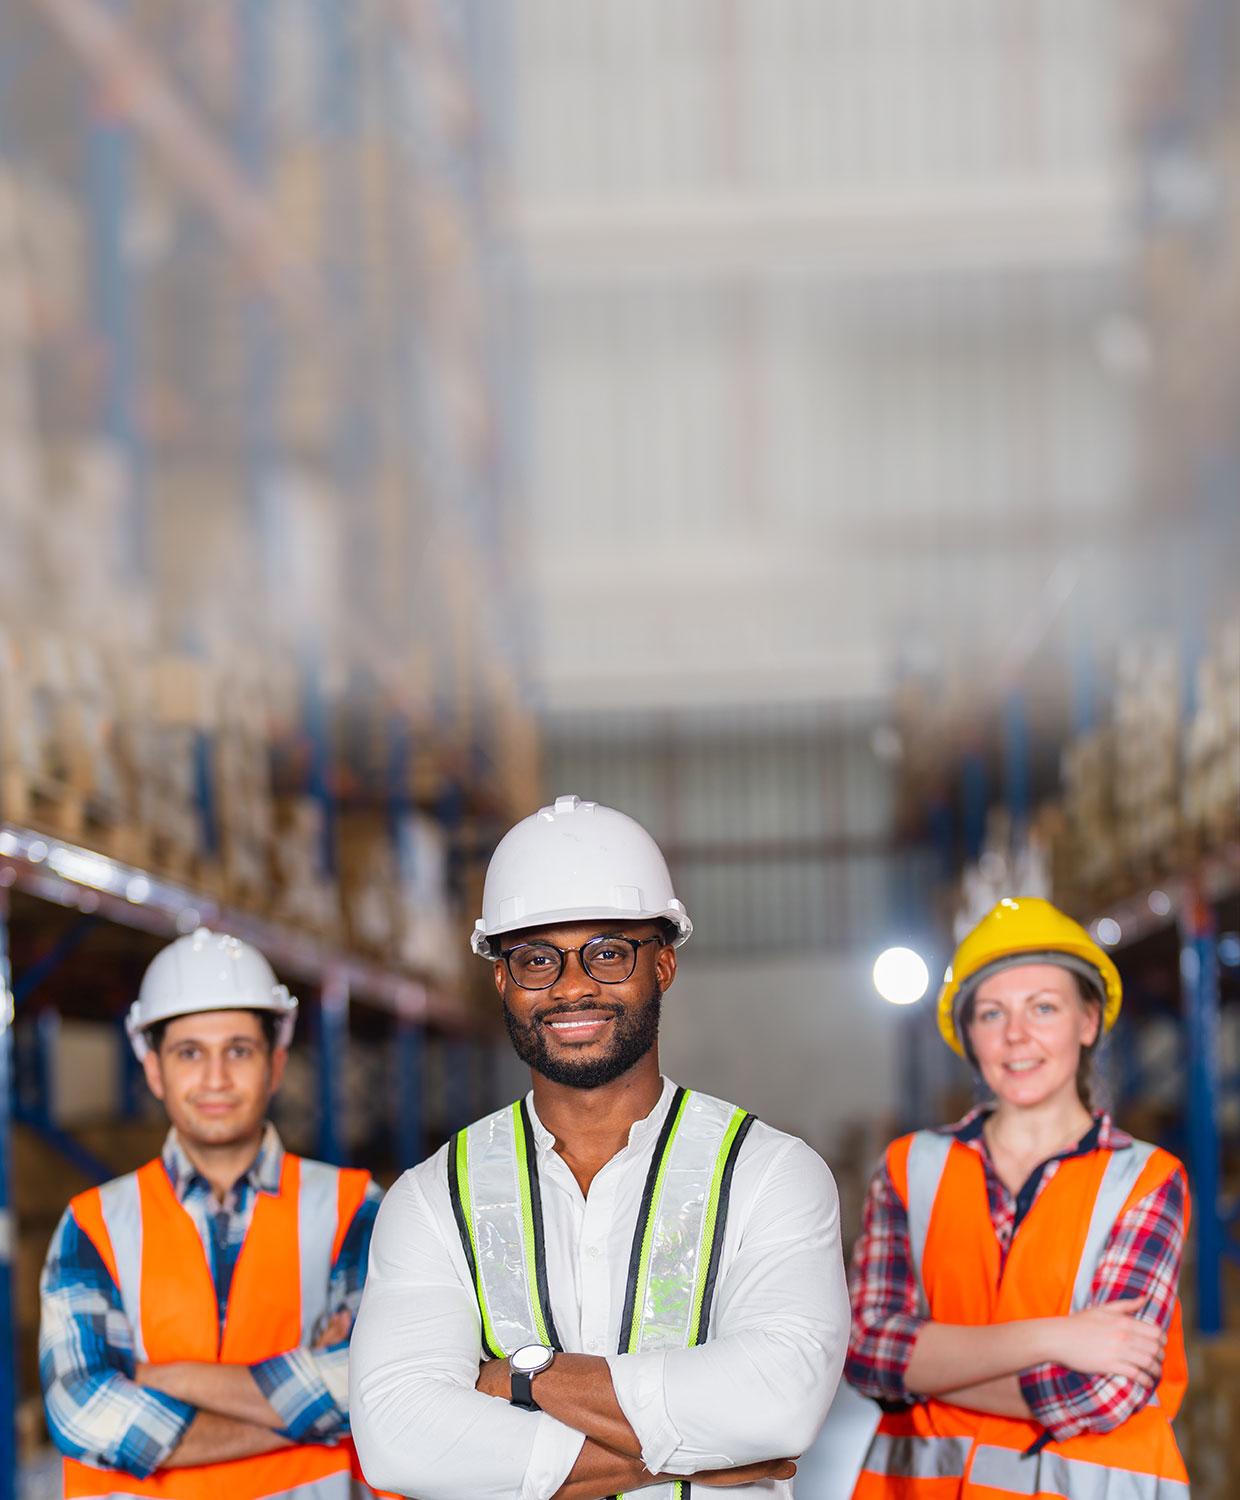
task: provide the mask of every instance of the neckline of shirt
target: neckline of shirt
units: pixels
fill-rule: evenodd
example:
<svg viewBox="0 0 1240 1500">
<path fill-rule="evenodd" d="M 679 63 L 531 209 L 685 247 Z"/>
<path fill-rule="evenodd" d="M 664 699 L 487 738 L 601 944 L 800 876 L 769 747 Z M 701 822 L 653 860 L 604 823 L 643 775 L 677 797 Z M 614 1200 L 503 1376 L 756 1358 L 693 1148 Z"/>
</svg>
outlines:
<svg viewBox="0 0 1240 1500">
<path fill-rule="evenodd" d="M 664 1076 L 662 1080 L 663 1086 L 659 1100 L 649 1114 L 633 1123 L 630 1128 L 626 1150 L 642 1146 L 656 1138 L 661 1128 L 677 1086 L 673 1081 Z M 524 1097 L 533 1129 L 537 1149 L 541 1152 L 554 1152 L 555 1138 L 539 1118 L 534 1103 L 533 1089 Z"/>
</svg>

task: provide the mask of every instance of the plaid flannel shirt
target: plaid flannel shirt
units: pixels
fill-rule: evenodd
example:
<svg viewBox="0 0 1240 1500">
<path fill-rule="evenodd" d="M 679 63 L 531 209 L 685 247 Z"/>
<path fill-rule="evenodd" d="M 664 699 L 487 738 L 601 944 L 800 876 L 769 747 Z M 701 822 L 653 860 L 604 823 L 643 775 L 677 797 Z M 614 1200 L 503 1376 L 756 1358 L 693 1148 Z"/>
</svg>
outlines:
<svg viewBox="0 0 1240 1500">
<path fill-rule="evenodd" d="M 849 1276 L 853 1313 L 845 1376 L 854 1387 L 886 1407 L 906 1406 L 920 1399 L 906 1388 L 905 1375 L 916 1338 L 927 1317 L 919 1312 L 917 1283 L 911 1263 L 906 1210 L 893 1186 L 884 1160 L 871 1182 Z M 1145 1318 L 1167 1330 L 1174 1311 L 1186 1226 L 1187 1186 L 1182 1169 L 1120 1216 L 1107 1239 L 1091 1288 L 1090 1305 L 1139 1296 L 1146 1299 Z M 1144 1405 L 1150 1394 L 1139 1382 L 1113 1375 L 1088 1375 L 1046 1362 L 1021 1372 L 1021 1391 L 1034 1416 L 1056 1441 L 1083 1433 L 1111 1431 Z M 1101 1113 L 1078 1145 L 1039 1165 L 1015 1196 L 998 1178 L 981 1132 L 988 1109 L 976 1109 L 947 1131 L 983 1158 L 990 1216 L 1004 1264 L 1018 1228 L 1064 1159 L 1098 1150 L 1129 1150 L 1133 1141 Z"/>
<path fill-rule="evenodd" d="M 133 1335 L 118 1290 L 94 1245 L 67 1208 L 52 1238 L 41 1279 L 40 1373 L 50 1434 L 61 1452 L 88 1463 L 146 1477 L 167 1461 L 196 1414 L 194 1406 L 134 1383 Z M 221 1204 L 180 1147 L 174 1130 L 166 1138 L 161 1157 L 177 1196 L 198 1229 L 213 1277 L 222 1332 L 235 1267 L 251 1221 L 257 1193 L 278 1193 L 284 1149 L 274 1125 L 267 1124 L 257 1158 Z M 285 1423 L 284 1434 L 296 1442 L 333 1442 L 347 1434 L 348 1339 L 323 1349 L 297 1347 L 250 1366 L 258 1386 Z M 380 1190 L 372 1182 L 349 1227 L 330 1273 L 327 1318 L 345 1308 L 354 1316 L 359 1306 Z"/>
</svg>

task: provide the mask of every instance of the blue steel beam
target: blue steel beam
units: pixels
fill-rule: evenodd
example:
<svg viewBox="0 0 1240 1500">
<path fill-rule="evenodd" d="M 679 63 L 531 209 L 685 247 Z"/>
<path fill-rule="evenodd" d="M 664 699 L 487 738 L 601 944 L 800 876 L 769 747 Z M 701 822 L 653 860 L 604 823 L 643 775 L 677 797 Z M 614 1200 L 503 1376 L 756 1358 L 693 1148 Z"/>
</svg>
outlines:
<svg viewBox="0 0 1240 1500">
<path fill-rule="evenodd" d="M 318 1015 L 317 1120 L 317 1153 L 320 1159 L 338 1165 L 345 1164 L 346 1155 L 341 1124 L 348 1030 L 349 989 L 347 975 L 335 969 L 325 974 Z"/>
<path fill-rule="evenodd" d="M 11 1146 L 13 1089 L 12 1056 L 14 1004 L 12 995 L 8 952 L 9 890 L 0 887 L 0 1500 L 17 1500 L 16 1410 L 18 1399 L 13 1294 L 12 1254 L 15 1241 L 15 1225 L 12 1204 Z"/>
<path fill-rule="evenodd" d="M 1198 1327 L 1204 1335 L 1220 1333 L 1224 1321 L 1222 1265 L 1227 1241 L 1220 1200 L 1221 1189 L 1219 983 L 1216 936 L 1211 912 L 1204 900 L 1194 896 L 1187 902 L 1182 921 L 1181 966 L 1188 1058 L 1187 1123 L 1189 1165 L 1192 1178 L 1197 1238 Z"/>
<path fill-rule="evenodd" d="M 988 781 L 985 761 L 979 749 L 966 750 L 962 760 L 961 803 L 961 828 L 966 862 L 975 862 L 980 855 L 984 844 L 988 795 Z"/>
<path fill-rule="evenodd" d="M 1003 709 L 1003 765 L 1004 797 L 1014 835 L 1019 838 L 1028 825 L 1031 801 L 1029 728 L 1024 691 L 1017 686 L 1009 690 Z"/>
<path fill-rule="evenodd" d="M 424 1104 L 425 1097 L 424 1072 L 425 1033 L 423 1026 L 405 1017 L 400 1017 L 397 1022 L 395 1055 L 396 1081 L 395 1151 L 397 1168 L 403 1170 L 420 1162 L 425 1154 Z"/>
<path fill-rule="evenodd" d="M 98 918 L 92 915 L 85 915 L 79 919 L 70 930 L 60 937 L 49 951 L 36 960 L 13 985 L 14 1006 L 20 1007 L 42 983 L 52 975 L 59 966 L 80 944 L 98 922 Z"/>
</svg>

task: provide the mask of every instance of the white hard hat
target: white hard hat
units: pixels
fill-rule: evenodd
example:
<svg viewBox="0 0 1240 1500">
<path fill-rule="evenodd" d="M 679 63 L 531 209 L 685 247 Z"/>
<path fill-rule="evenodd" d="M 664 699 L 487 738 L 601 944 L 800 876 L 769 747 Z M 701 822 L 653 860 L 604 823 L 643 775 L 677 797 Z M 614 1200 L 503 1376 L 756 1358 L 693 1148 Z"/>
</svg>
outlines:
<svg viewBox="0 0 1240 1500">
<path fill-rule="evenodd" d="M 180 1016 L 214 1010 L 250 1009 L 272 1011 L 280 1017 L 275 1044 L 284 1049 L 291 1042 L 299 1004 L 284 985 L 278 983 L 266 958 L 254 947 L 231 936 L 200 927 L 194 933 L 178 938 L 154 957 L 142 978 L 138 996 L 126 1016 L 126 1029 L 135 1054 L 141 1060 L 150 1049 L 144 1032 L 151 1025 Z"/>
<path fill-rule="evenodd" d="M 632 922 L 664 918 L 677 928 L 674 946 L 682 945 L 692 933 L 692 923 L 682 903 L 674 895 L 667 865 L 655 841 L 636 821 L 617 810 L 567 794 L 515 825 L 500 842 L 489 864 L 484 884 L 482 916 L 476 921 L 471 940 L 472 951 L 486 959 L 497 956 L 493 939 L 501 934 L 540 925 L 599 919 Z"/>
</svg>

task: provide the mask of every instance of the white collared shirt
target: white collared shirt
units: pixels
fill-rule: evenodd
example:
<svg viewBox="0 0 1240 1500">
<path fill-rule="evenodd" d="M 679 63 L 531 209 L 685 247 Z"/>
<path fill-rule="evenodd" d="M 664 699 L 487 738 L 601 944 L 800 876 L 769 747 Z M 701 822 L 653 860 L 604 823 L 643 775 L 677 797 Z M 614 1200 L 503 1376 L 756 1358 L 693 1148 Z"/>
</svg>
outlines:
<svg viewBox="0 0 1240 1500">
<path fill-rule="evenodd" d="M 648 1470 L 681 1474 L 800 1454 L 813 1440 L 826 1414 L 840 1377 L 849 1329 L 849 1306 L 841 1250 L 837 1191 L 825 1162 L 802 1141 L 755 1121 L 736 1164 L 708 1340 L 699 1348 L 616 1355 L 632 1239 L 650 1160 L 676 1085 L 666 1079 L 659 1104 L 630 1130 L 628 1144 L 595 1177 L 585 1198 L 527 1095 L 537 1146 L 549 1289 L 554 1320 L 565 1351 L 607 1356 L 618 1401 L 639 1440 Z M 399 1178 L 379 1210 L 365 1289 L 350 1348 L 352 1428 L 369 1482 L 428 1500 L 549 1500 L 567 1476 L 583 1443 L 583 1435 L 545 1413 L 531 1413 L 475 1391 L 480 1343 L 477 1302 L 449 1201 L 446 1147 Z M 735 1498 L 792 1494 L 790 1483 L 729 1488 Z"/>
</svg>

